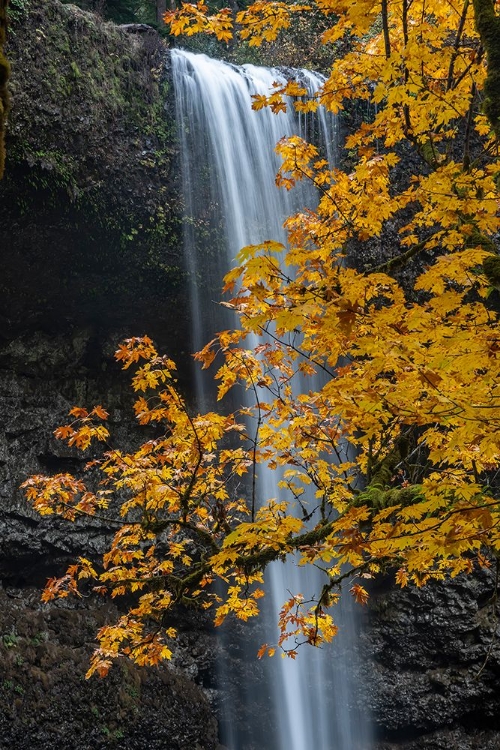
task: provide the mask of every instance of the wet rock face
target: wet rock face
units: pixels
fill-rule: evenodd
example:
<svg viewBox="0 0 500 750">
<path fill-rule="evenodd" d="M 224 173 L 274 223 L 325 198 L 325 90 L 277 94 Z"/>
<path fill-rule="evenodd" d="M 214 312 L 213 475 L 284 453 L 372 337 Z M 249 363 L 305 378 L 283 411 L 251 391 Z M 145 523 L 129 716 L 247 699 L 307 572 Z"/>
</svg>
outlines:
<svg viewBox="0 0 500 750">
<path fill-rule="evenodd" d="M 134 35 L 74 6 L 48 0 L 41 3 L 24 3 L 14 16 L 6 50 L 12 66 L 11 87 L 12 109 L 8 120 L 6 172 L 0 184 L 0 246 L 2 253 L 2 273 L 0 279 L 0 343 L 27 331 L 65 332 L 84 325 L 93 327 L 100 335 L 124 325 L 129 335 L 139 335 L 147 330 L 179 357 L 183 347 L 176 342 L 186 341 L 188 306 L 185 294 L 174 121 L 168 77 L 168 51 L 155 31 Z"/>
<path fill-rule="evenodd" d="M 41 605 L 38 591 L 22 588 L 7 587 L 0 590 L 0 747 L 4 750 L 51 750 L 56 747 L 65 750 L 93 750 L 97 748 L 119 748 L 129 750 L 215 750 L 217 743 L 217 727 L 209 704 L 201 689 L 177 667 L 152 669 L 139 668 L 125 661 L 113 669 L 105 680 L 84 678 L 96 629 L 120 615 L 110 603 L 89 602 L 49 606 Z"/>
<path fill-rule="evenodd" d="M 116 606 L 92 599 L 42 604 L 39 595 L 47 577 L 61 574 L 76 555 L 98 556 L 109 541 L 109 530 L 99 523 L 74 524 L 38 517 L 27 505 L 18 485 L 32 473 L 79 472 L 87 458 L 52 438 L 55 426 L 64 423 L 70 406 L 102 404 L 109 410 L 113 443 L 129 450 L 145 438 L 133 423 L 129 379 L 114 361 L 113 352 L 121 338 L 147 333 L 172 357 L 188 363 L 188 311 L 182 265 L 174 133 L 165 68 L 166 52 L 156 33 L 122 31 L 73 6 L 62 6 L 55 0 L 24 4 L 14 18 L 7 51 L 12 65 L 12 110 L 7 141 L 7 170 L 0 184 L 0 249 L 3 263 L 0 278 L 0 750 L 93 750 L 98 747 L 135 750 L 216 750 L 217 727 L 212 706 L 213 638 L 203 619 L 179 616 L 177 624 L 180 631 L 173 664 L 144 670 L 123 662 L 104 680 L 84 678 L 98 627 L 120 616 Z"/>
<path fill-rule="evenodd" d="M 372 713 L 377 733 L 381 741 L 376 750 L 410 750 L 452 748 L 459 750 L 500 748 L 500 693 L 498 689 L 498 677 L 500 673 L 500 644 L 498 640 L 498 607 L 495 594 L 495 574 L 484 570 L 473 576 L 462 576 L 448 583 L 435 583 L 423 589 L 395 589 L 374 591 L 363 637 L 364 667 L 362 676 L 367 703 Z"/>
<path fill-rule="evenodd" d="M 0 750 L 22 750 L 120 748 L 127 750 L 214 750 L 217 746 L 217 725 L 210 700 L 217 697 L 213 684 L 215 650 L 214 635 L 203 616 L 180 614 L 174 624 L 179 630 L 172 663 L 155 669 L 143 669 L 121 661 L 105 680 L 84 678 L 98 628 L 119 618 L 121 612 L 110 602 L 88 599 L 41 604 L 40 593 L 47 577 L 62 574 L 68 563 L 81 553 L 92 558 L 102 553 L 109 541 L 109 530 L 101 523 L 70 524 L 56 519 L 42 519 L 28 507 L 18 486 L 30 473 L 81 471 L 85 458 L 52 437 L 54 426 L 63 422 L 71 404 L 105 403 L 110 412 L 110 427 L 116 443 L 130 450 L 142 437 L 131 419 L 129 382 L 111 357 L 115 342 L 113 337 L 97 342 L 87 328 L 68 336 L 26 335 L 10 342 L 0 353 L 0 614 Z"/>
<path fill-rule="evenodd" d="M 6 583 L 42 585 L 48 575 L 52 575 L 73 556 L 87 548 L 90 555 L 102 552 L 106 539 L 106 530 L 96 523 L 76 526 L 56 520 L 41 519 L 25 502 L 20 485 L 31 473 L 77 472 L 83 468 L 86 457 L 53 438 L 53 431 L 58 424 L 63 424 L 72 405 L 77 404 L 107 403 L 111 411 L 112 427 L 115 437 L 131 447 L 136 438 L 127 409 L 129 405 L 127 381 L 113 364 L 110 351 L 95 352 L 97 345 L 88 330 L 80 330 L 71 337 L 27 334 L 9 342 L 0 352 L 0 411 L 2 428 L 0 432 L 0 576 Z M 98 360 L 89 362 L 90 352 Z"/>
</svg>

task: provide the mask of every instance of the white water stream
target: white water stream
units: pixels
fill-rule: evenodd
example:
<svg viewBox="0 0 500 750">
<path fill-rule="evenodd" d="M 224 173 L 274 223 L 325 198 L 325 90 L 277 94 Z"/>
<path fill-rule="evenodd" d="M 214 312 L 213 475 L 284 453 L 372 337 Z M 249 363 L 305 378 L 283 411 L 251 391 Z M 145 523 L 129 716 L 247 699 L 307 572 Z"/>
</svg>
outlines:
<svg viewBox="0 0 500 750">
<path fill-rule="evenodd" d="M 286 242 L 282 221 L 301 207 L 314 205 L 317 196 L 305 182 L 290 192 L 276 189 L 274 179 L 280 163 L 273 147 L 282 136 L 295 134 L 306 135 L 306 125 L 319 138 L 331 162 L 335 157 L 335 132 L 333 120 L 321 110 L 313 123 L 301 122 L 290 106 L 287 112 L 275 115 L 267 109 L 255 113 L 251 108 L 251 93 L 269 93 L 274 81 L 284 79 L 278 71 L 247 65 L 239 67 L 181 50 L 172 50 L 172 65 L 180 146 L 185 212 L 184 230 L 185 260 L 191 283 L 192 346 L 199 350 L 217 331 L 235 325 L 229 313 L 215 303 L 221 298 L 222 276 L 233 266 L 235 256 L 241 247 L 270 239 Z M 247 729 L 243 733 L 228 713 L 224 722 L 227 729 L 223 740 L 230 750 L 245 750 L 256 747 L 266 750 L 367 750 L 371 747 L 369 723 L 363 711 L 353 675 L 359 671 L 355 656 L 356 626 L 350 610 L 344 608 L 341 614 L 341 633 L 333 647 L 319 650 L 304 646 L 295 661 L 273 657 L 266 669 L 266 684 L 259 685 L 263 706 L 274 714 L 274 731 L 263 740 L 259 728 L 259 716 L 255 716 L 255 734 Z M 307 572 L 291 563 L 273 563 L 267 572 L 267 602 L 263 614 L 269 643 L 277 638 L 276 622 L 280 606 L 289 596 L 288 591 L 307 595 L 320 592 L 323 581 L 313 571 Z M 257 491 L 262 500 L 279 496 L 276 473 L 261 467 Z M 196 383 L 200 409 L 210 406 L 211 393 L 201 372 L 196 370 Z M 301 77 L 313 90 L 320 85 L 320 78 L 304 70 Z M 224 665 L 220 665 L 220 680 L 224 682 Z M 241 674 L 238 678 L 244 687 L 247 675 Z M 255 655 L 259 643 L 249 645 Z M 258 695 L 250 698 L 258 704 Z"/>
</svg>

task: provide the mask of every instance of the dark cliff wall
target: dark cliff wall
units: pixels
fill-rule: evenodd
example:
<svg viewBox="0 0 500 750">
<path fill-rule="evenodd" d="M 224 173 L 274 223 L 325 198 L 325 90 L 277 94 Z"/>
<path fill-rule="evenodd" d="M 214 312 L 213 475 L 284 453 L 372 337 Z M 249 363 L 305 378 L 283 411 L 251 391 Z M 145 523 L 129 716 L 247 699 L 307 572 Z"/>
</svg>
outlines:
<svg viewBox="0 0 500 750">
<path fill-rule="evenodd" d="M 188 313 L 182 264 L 174 131 L 166 72 L 167 53 L 155 32 L 130 34 L 72 6 L 49 0 L 43 3 L 25 3 L 14 18 L 7 49 L 12 65 L 12 104 L 7 141 L 8 157 L 5 177 L 0 184 L 0 245 L 2 261 L 0 280 L 0 390 L 2 402 L 0 465 L 5 468 L 0 487 L 4 516 L 17 508 L 26 509 L 16 489 L 25 472 L 74 465 L 76 459 L 50 439 L 51 431 L 74 402 L 106 402 L 115 410 L 112 420 L 121 432 L 121 438 L 132 440 L 127 380 L 113 361 L 113 350 L 121 337 L 149 332 L 170 355 L 186 360 Z M 9 565 L 9 554 L 23 547 L 39 555 L 45 543 L 35 530 L 23 544 L 11 533 L 4 535 L 1 568 Z"/>
<path fill-rule="evenodd" d="M 208 701 L 213 651 L 203 622 L 189 620 L 189 628 L 181 623 L 174 667 L 144 670 L 123 664 L 106 681 L 84 679 L 96 629 L 114 612 L 111 605 L 87 600 L 67 605 L 41 605 L 40 588 L 47 576 L 61 571 L 75 553 L 102 551 L 106 531 L 98 526 L 76 527 L 43 522 L 27 507 L 17 487 L 29 472 L 78 469 L 80 458 L 52 440 L 51 433 L 73 404 L 105 403 L 111 407 L 113 432 L 128 446 L 138 439 L 126 408 L 130 405 L 127 380 L 113 362 L 113 351 L 119 338 L 148 332 L 173 356 L 184 360 L 188 325 L 180 250 L 175 149 L 164 48 L 154 31 L 130 34 L 74 7 L 49 0 L 13 4 L 12 25 L 6 50 L 12 65 L 12 109 L 8 124 L 6 173 L 0 185 L 0 618 L 0 750 L 117 748 L 172 750 L 210 750 L 217 745 L 216 723 Z"/>
<path fill-rule="evenodd" d="M 17 487 L 30 472 L 78 469 L 80 458 L 50 437 L 72 404 L 102 403 L 111 410 L 111 427 L 123 446 L 138 440 L 127 412 L 130 401 L 127 380 L 111 359 L 119 337 L 148 332 L 175 358 L 187 363 L 188 317 L 182 264 L 174 134 L 163 46 L 154 32 L 130 34 L 72 6 L 62 6 L 55 0 L 18 2 L 7 50 L 12 63 L 12 107 L 7 140 L 7 171 L 0 185 L 0 471 L 0 750 L 109 748 L 175 750 L 213 750 L 217 743 L 213 710 L 206 698 L 221 699 L 214 689 L 214 638 L 201 617 L 179 615 L 180 636 L 173 669 L 141 670 L 125 665 L 104 682 L 83 680 L 96 628 L 114 611 L 112 605 L 86 601 L 69 605 L 41 605 L 38 592 L 46 577 L 60 571 L 75 554 L 101 551 L 106 531 L 99 525 L 73 527 L 39 520 L 26 506 Z M 363 634 L 354 646 L 360 651 L 361 709 L 372 712 L 380 750 L 498 750 L 500 746 L 500 645 L 494 639 L 498 629 L 492 600 L 494 574 L 484 573 L 477 577 L 419 591 L 376 588 L 365 616 Z M 234 720 L 242 724 L 272 720 L 258 709 L 234 706 Z M 228 666 L 241 658 L 237 639 L 225 646 Z M 249 666 L 249 682 L 257 695 L 263 666 Z M 225 698 L 232 701 L 242 686 L 229 685 Z"/>
<path fill-rule="evenodd" d="M 10 67 L 3 51 L 3 47 L 6 38 L 7 16 L 7 0 L 0 0 L 0 180 L 3 174 L 5 157 L 4 140 L 4 135 L 6 120 L 8 109 L 9 97 L 7 84 L 10 71 Z"/>
<path fill-rule="evenodd" d="M 412 588 L 402 590 L 381 584 L 373 591 L 360 645 L 363 666 L 360 678 L 364 687 L 367 707 L 371 710 L 378 738 L 382 739 L 376 750 L 498 750 L 500 746 L 500 692 L 497 687 L 500 671 L 500 650 L 495 570 L 483 570 L 471 576 L 461 576 L 449 582 L 432 584 L 420 590 Z"/>
</svg>

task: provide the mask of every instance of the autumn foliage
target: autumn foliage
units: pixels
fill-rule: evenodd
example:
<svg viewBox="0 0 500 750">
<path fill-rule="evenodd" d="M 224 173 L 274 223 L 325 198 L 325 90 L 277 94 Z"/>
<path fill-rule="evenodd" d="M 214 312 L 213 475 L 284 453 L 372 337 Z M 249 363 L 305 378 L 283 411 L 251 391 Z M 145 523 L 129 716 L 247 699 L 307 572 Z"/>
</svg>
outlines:
<svg viewBox="0 0 500 750">
<path fill-rule="evenodd" d="M 259 1 L 234 16 L 229 10 L 210 15 L 202 2 L 167 14 L 173 35 L 209 32 L 226 41 L 235 33 L 255 46 L 286 31 L 292 13 L 317 13 L 332 19 L 323 44 L 347 38 L 349 51 L 333 62 L 331 75 L 312 98 L 295 80 L 255 99 L 255 108 L 314 110 L 320 105 L 335 112 L 361 99 L 377 105 L 374 116 L 346 139 L 353 167 L 332 169 L 313 146 L 294 136 L 276 145 L 283 162 L 276 183 L 283 189 L 292 189 L 298 180 L 311 180 L 318 188 L 319 207 L 287 218 L 288 247 L 272 241 L 242 249 L 225 285 L 240 327 L 219 333 L 196 357 L 207 368 L 216 360 L 219 398 L 241 385 L 253 395 L 254 405 L 231 415 L 191 413 L 175 385 L 173 362 L 159 355 L 148 338 L 126 340 L 116 355 L 125 367 L 134 366 L 135 411 L 139 423 L 160 425 L 162 434 L 128 455 L 110 447 L 103 408 L 72 410 L 73 422 L 55 433 L 82 450 L 95 440 L 107 443 L 104 457 L 91 466 L 102 474 L 102 486 L 93 492 L 74 476 L 30 477 L 23 487 L 39 513 L 58 513 L 72 521 L 78 514 L 113 515 L 118 530 L 100 566 L 82 558 L 62 578 L 48 582 L 45 599 L 76 593 L 82 579 L 97 591 L 117 595 L 136 592 L 137 601 L 118 622 L 102 629 L 90 672 L 106 673 L 113 658 L 122 653 L 144 664 L 169 656 L 168 640 L 176 634 L 165 626 L 165 614 L 178 602 L 195 602 L 214 611 L 217 624 L 230 614 L 244 620 L 257 614 L 266 564 L 292 555 L 298 565 L 314 565 L 324 572 L 324 586 L 310 602 L 295 591 L 280 613 L 281 640 L 265 650 L 272 654 L 277 646 L 294 655 L 299 642 L 318 644 L 335 636 L 334 610 L 344 578 L 358 603 L 368 600 L 363 580 L 391 570 L 401 587 L 468 572 L 500 553 L 500 509 L 496 482 L 500 457 L 499 327 L 494 302 L 500 275 L 495 239 L 498 230 L 498 149 L 495 130 L 494 44 L 480 39 L 481 13 L 495 13 L 492 0 L 354 0 L 321 0 L 305 5 Z M 362 272 L 345 266 L 345 248 L 354 241 L 360 249 L 379 238 L 390 221 L 400 236 L 392 260 Z M 255 476 L 263 463 L 279 473 L 279 497 L 255 497 Z M 403 288 L 391 273 L 418 258 L 421 270 L 412 289 Z M 403 161 L 411 154 L 412 173 L 401 178 Z M 215 578 L 224 580 L 226 593 L 211 586 Z"/>
<path fill-rule="evenodd" d="M 4 143 L 6 120 L 9 107 L 9 96 L 7 86 L 10 70 L 9 64 L 4 54 L 3 49 L 6 40 L 7 22 L 7 10 L 8 0 L 0 0 L 0 180 L 3 176 L 5 161 L 5 152 Z"/>
</svg>

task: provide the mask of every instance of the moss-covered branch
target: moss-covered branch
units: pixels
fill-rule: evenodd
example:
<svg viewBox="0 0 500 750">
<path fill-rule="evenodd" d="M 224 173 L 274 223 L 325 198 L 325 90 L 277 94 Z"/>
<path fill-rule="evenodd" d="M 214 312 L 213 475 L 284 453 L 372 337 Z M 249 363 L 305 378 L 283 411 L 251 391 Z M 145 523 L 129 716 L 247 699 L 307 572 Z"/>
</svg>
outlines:
<svg viewBox="0 0 500 750">
<path fill-rule="evenodd" d="M 3 175 L 5 160 L 5 148 L 4 141 L 6 120 L 9 106 L 9 98 L 7 84 L 10 72 L 10 67 L 3 51 L 3 46 L 6 40 L 7 22 L 7 10 L 8 0 L 0 0 L 0 180 Z"/>
</svg>

